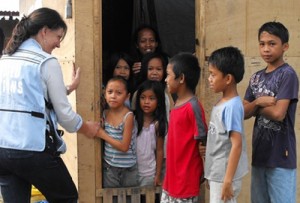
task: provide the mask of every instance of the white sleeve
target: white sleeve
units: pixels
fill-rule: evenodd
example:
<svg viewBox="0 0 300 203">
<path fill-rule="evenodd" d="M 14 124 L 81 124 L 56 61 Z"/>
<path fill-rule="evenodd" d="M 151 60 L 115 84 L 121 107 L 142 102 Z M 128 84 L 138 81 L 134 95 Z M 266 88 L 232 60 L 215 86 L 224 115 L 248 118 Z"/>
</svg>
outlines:
<svg viewBox="0 0 300 203">
<path fill-rule="evenodd" d="M 60 65 L 56 59 L 52 58 L 43 63 L 41 67 L 41 78 L 42 76 L 44 94 L 47 100 L 50 100 L 52 104 L 57 117 L 58 122 L 63 128 L 69 132 L 77 132 L 82 125 L 82 119 L 80 115 L 73 111 L 67 97 L 65 83 L 64 85 L 63 77 Z"/>
</svg>

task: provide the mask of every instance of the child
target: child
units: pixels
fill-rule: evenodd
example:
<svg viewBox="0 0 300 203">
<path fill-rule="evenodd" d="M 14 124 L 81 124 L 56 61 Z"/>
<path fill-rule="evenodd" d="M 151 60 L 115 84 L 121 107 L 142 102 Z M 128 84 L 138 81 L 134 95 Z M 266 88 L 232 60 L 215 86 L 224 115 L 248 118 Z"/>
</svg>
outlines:
<svg viewBox="0 0 300 203">
<path fill-rule="evenodd" d="M 164 148 L 164 137 L 166 133 L 167 123 L 165 103 L 165 97 L 163 89 L 161 83 L 155 81 L 151 81 L 147 80 L 141 84 L 137 92 L 136 112 L 135 112 L 138 129 L 137 135 L 137 160 L 139 176 L 139 186 L 154 186 L 161 185 L 161 180 L 163 160 Z"/>
<path fill-rule="evenodd" d="M 122 77 L 127 81 L 128 85 L 129 92 L 132 96 L 133 84 L 133 79 L 132 77 L 133 73 L 131 68 L 133 63 L 133 62 L 130 56 L 124 52 L 117 52 L 111 55 L 110 64 L 107 73 L 107 78 L 105 78 L 107 81 L 113 77 L 117 76 L 121 76 Z M 101 100 L 102 109 L 103 109 L 107 108 L 107 104 L 105 103 L 105 99 L 103 95 Z M 130 98 L 129 98 L 125 101 L 126 106 L 130 108 L 131 104 L 130 103 Z"/>
<path fill-rule="evenodd" d="M 132 67 L 132 69 L 134 73 L 135 83 L 136 81 L 135 87 L 138 87 L 143 81 L 140 77 L 141 66 L 142 66 L 141 62 L 144 56 L 149 53 L 159 53 L 163 55 L 167 62 L 168 58 L 167 54 L 163 53 L 160 38 L 158 32 L 152 26 L 145 24 L 143 24 L 136 29 L 133 35 L 132 41 L 131 44 L 131 54 L 135 62 L 134 63 Z"/>
<path fill-rule="evenodd" d="M 242 54 L 237 48 L 231 47 L 226 47 L 217 50 L 212 53 L 208 61 L 209 75 L 208 81 L 211 89 L 216 93 L 222 92 L 222 96 L 213 107 L 210 122 L 207 140 L 205 163 L 205 177 L 208 181 L 210 192 L 210 203 L 216 203 L 229 202 L 233 203 L 237 202 L 237 197 L 241 191 L 242 178 L 248 171 L 248 165 L 246 149 L 246 143 L 243 124 L 244 112 L 242 101 L 237 92 L 237 84 L 242 80 L 244 73 L 244 60 Z"/>
<path fill-rule="evenodd" d="M 128 109 L 125 105 L 125 101 L 129 98 L 127 83 L 123 77 L 117 76 L 108 81 L 105 91 L 105 98 L 109 108 L 103 112 L 103 122 L 104 126 L 99 129 L 97 136 L 101 138 L 105 141 L 104 148 L 103 178 L 103 187 L 128 187 L 137 186 L 137 177 L 136 154 L 136 135 L 134 131 L 134 119 L 133 112 Z"/>
<path fill-rule="evenodd" d="M 198 198 L 200 185 L 200 178 L 203 173 L 203 164 L 198 149 L 198 144 L 201 138 L 205 139 L 207 131 L 204 112 L 202 106 L 195 96 L 194 92 L 200 77 L 200 69 L 198 61 L 196 57 L 189 53 L 181 53 L 174 56 L 170 61 L 167 67 L 167 77 L 165 80 L 170 93 L 176 93 L 178 97 L 175 104 L 174 108 L 171 110 L 168 130 L 166 174 L 163 184 L 163 189 L 161 199 L 161 203 L 178 202 L 198 202 Z"/>
<path fill-rule="evenodd" d="M 162 87 L 165 93 L 165 102 L 167 117 L 167 121 L 169 121 L 169 117 L 170 111 L 173 107 L 174 106 L 174 102 L 172 97 L 169 91 L 167 90 L 165 82 L 167 62 L 162 54 L 158 53 L 148 53 L 150 54 L 146 54 L 144 58 L 143 57 L 141 72 L 140 71 L 142 81 L 149 80 L 155 81 L 159 81 L 162 85 Z M 165 173 L 166 146 L 167 142 L 167 135 L 165 136 L 164 149 L 164 157 L 163 166 L 162 179 Z M 132 109 L 136 109 L 135 108 L 136 93 L 135 93 L 132 98 Z"/>
<path fill-rule="evenodd" d="M 133 60 L 132 59 L 127 53 L 123 52 L 116 52 L 111 55 L 108 72 L 107 75 L 108 80 L 113 77 L 117 76 L 121 76 L 128 82 L 129 88 L 132 88 L 132 79 L 133 73 L 131 68 L 133 64 Z M 130 94 L 131 93 L 131 89 L 129 89 Z"/>
<path fill-rule="evenodd" d="M 141 77 L 142 81 L 150 80 L 154 81 L 158 81 L 161 82 L 163 90 L 165 90 L 165 102 L 167 115 L 168 121 L 169 119 L 169 113 L 170 109 L 174 106 L 174 102 L 171 95 L 167 90 L 165 87 L 166 86 L 164 81 L 166 77 L 166 70 L 167 62 L 163 56 L 159 53 L 148 53 L 144 58 L 142 62 Z M 132 98 L 132 109 L 135 109 L 136 93 L 137 92 L 135 92 Z"/>
<path fill-rule="evenodd" d="M 261 56 L 268 66 L 252 75 L 244 97 L 245 119 L 255 116 L 254 129 L 253 128 L 251 193 L 251 201 L 256 203 L 275 202 L 296 203 L 296 177 L 297 169 L 295 128 L 295 117 L 298 99 L 299 83 L 298 78 L 293 68 L 288 64 L 284 62 L 283 56 L 288 47 L 289 33 L 285 26 L 278 22 L 267 22 L 261 26 L 258 32 L 259 48 Z"/>
</svg>

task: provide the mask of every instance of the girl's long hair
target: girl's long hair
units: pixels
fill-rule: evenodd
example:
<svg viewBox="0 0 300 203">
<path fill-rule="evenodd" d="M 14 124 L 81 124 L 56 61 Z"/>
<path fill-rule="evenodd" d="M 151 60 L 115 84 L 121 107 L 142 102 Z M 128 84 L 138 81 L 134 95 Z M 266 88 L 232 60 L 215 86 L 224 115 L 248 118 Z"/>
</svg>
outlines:
<svg viewBox="0 0 300 203">
<path fill-rule="evenodd" d="M 129 91 L 129 93 L 133 94 L 134 85 L 133 80 L 133 70 L 132 72 L 133 61 L 129 54 L 128 54 L 124 52 L 116 52 L 111 55 L 111 56 L 109 65 L 108 70 L 107 78 L 105 82 L 104 80 L 105 85 L 107 84 L 108 80 L 114 77 L 113 74 L 116 67 L 120 59 L 123 59 L 128 65 L 130 69 L 129 79 L 127 80 Z"/>
<path fill-rule="evenodd" d="M 153 90 L 154 93 L 157 99 L 157 107 L 155 111 L 153 113 L 153 121 L 158 121 L 159 126 L 158 129 L 159 136 L 163 137 L 166 135 L 167 129 L 167 119 L 164 88 L 163 88 L 161 83 L 157 81 L 153 81 L 147 80 L 141 84 L 138 89 L 137 92 L 136 106 L 135 115 L 138 127 L 138 135 L 139 135 L 143 128 L 144 122 L 144 113 L 140 105 L 140 97 L 143 92 L 147 90 Z"/>
<path fill-rule="evenodd" d="M 23 42 L 32 36 L 34 36 L 45 26 L 52 30 L 57 30 L 55 29 L 63 28 L 64 32 L 65 35 L 67 31 L 67 26 L 66 24 L 58 12 L 52 9 L 43 7 L 45 8 L 40 8 L 32 12 L 28 17 L 24 15 L 22 18 L 14 28 L 12 34 L 12 36 L 8 42 L 8 43 L 4 51 L 4 54 L 12 55 L 19 47 Z"/>
</svg>

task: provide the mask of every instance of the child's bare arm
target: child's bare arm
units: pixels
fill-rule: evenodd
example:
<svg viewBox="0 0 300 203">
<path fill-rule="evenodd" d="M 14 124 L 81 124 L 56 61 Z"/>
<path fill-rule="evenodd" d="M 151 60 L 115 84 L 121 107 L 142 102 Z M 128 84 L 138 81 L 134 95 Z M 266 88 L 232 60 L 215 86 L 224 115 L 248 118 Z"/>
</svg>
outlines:
<svg viewBox="0 0 300 203">
<path fill-rule="evenodd" d="M 276 104 L 276 100 L 275 97 L 269 96 L 262 96 L 258 98 L 255 101 L 257 106 L 262 107 L 274 106 Z"/>
<path fill-rule="evenodd" d="M 260 109 L 259 110 L 259 114 L 260 114 L 271 120 L 277 121 L 281 121 L 285 118 L 290 101 L 291 100 L 285 99 L 281 99 L 283 100 L 278 100 L 275 104 L 275 105 L 270 106 Z"/>
<path fill-rule="evenodd" d="M 121 140 L 117 140 L 108 135 L 102 127 L 99 130 L 96 136 L 101 138 L 110 144 L 115 148 L 123 152 L 127 152 L 129 148 L 131 140 L 133 127 L 134 125 L 134 120 L 133 114 L 129 114 L 131 115 L 128 115 L 125 121 L 123 135 L 123 139 Z"/>
<path fill-rule="evenodd" d="M 225 175 L 223 184 L 222 191 L 221 199 L 225 201 L 231 199 L 233 196 L 232 181 L 236 171 L 239 161 L 242 150 L 242 137 L 239 133 L 235 131 L 231 131 L 230 134 L 230 139 L 232 144 L 232 148 L 231 148 L 228 160 L 228 163 Z"/>
<path fill-rule="evenodd" d="M 154 182 L 155 186 L 160 185 L 162 184 L 161 177 L 162 168 L 163 164 L 164 150 L 164 138 L 160 137 L 157 137 L 156 152 L 156 171 L 155 178 Z"/>
<path fill-rule="evenodd" d="M 258 111 L 262 108 L 266 107 L 273 106 L 276 104 L 276 100 L 274 97 L 270 96 L 263 96 L 261 97 L 260 97 L 251 102 L 250 102 L 246 100 L 243 101 L 244 109 L 245 113 L 244 118 L 247 119 L 253 117 L 251 116 L 256 116 Z"/>
<path fill-rule="evenodd" d="M 203 142 L 199 142 L 198 145 L 200 155 L 203 159 L 204 160 L 205 159 L 206 147 L 206 146 L 201 143 Z"/>
<path fill-rule="evenodd" d="M 255 101 L 251 102 L 250 102 L 246 100 L 243 101 L 244 111 L 244 119 L 248 119 L 254 116 L 256 116 L 258 108 L 260 107 L 256 106 Z"/>
</svg>

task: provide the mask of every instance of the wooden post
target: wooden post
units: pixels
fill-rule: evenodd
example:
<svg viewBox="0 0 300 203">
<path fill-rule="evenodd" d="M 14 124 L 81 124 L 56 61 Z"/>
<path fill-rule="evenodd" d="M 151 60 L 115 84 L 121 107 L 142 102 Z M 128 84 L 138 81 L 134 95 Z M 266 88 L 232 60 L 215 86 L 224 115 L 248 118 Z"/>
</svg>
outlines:
<svg viewBox="0 0 300 203">
<path fill-rule="evenodd" d="M 206 82 L 205 73 L 206 56 L 205 53 L 205 8 L 206 4 L 205 0 L 196 0 L 195 3 L 195 19 L 196 25 L 195 29 L 196 33 L 195 35 L 196 37 L 195 42 L 196 44 L 195 49 L 196 51 L 196 55 L 198 58 L 201 70 L 200 80 L 196 90 L 196 94 L 204 106 L 206 105 L 203 103 L 204 99 L 205 87 Z M 205 203 L 205 187 L 203 183 L 200 188 L 200 192 L 199 201 L 201 203 Z"/>
<path fill-rule="evenodd" d="M 81 67 L 81 82 L 77 92 L 76 105 L 77 103 L 77 112 L 82 116 L 84 120 L 91 120 L 100 121 L 100 109 L 101 77 L 102 44 L 101 33 L 101 24 L 102 20 L 101 15 L 101 0 L 73 0 L 73 15 L 75 26 L 75 54 L 76 64 Z M 89 139 L 79 133 L 77 137 L 78 157 L 78 181 L 79 201 L 91 203 L 100 202 L 100 197 L 97 201 L 96 194 L 96 190 L 102 182 L 101 178 L 100 145 L 100 139 Z"/>
</svg>

